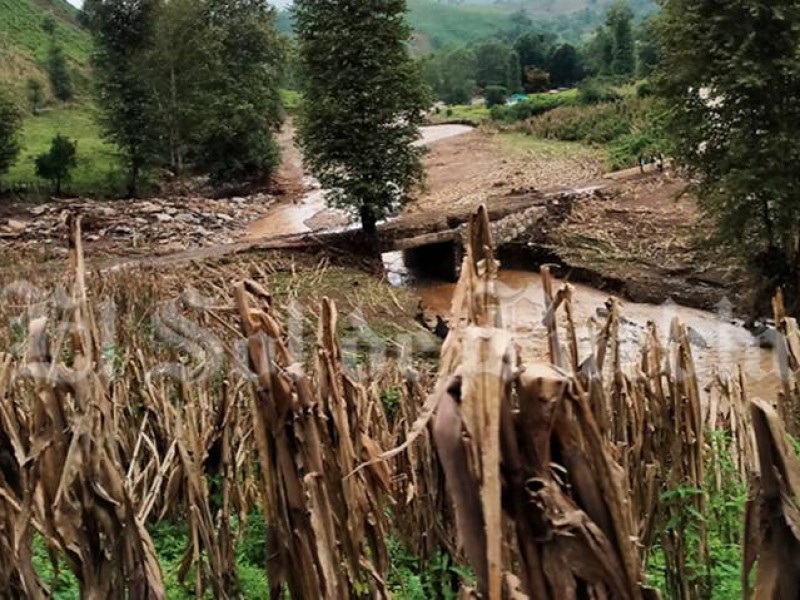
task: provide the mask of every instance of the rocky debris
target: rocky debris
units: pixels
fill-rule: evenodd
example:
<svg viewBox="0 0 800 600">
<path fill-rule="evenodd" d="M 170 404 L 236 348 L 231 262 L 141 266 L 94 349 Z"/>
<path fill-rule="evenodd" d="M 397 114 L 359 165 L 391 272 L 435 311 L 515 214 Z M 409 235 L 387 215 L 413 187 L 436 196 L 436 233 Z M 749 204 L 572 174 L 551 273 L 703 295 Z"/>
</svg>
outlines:
<svg viewBox="0 0 800 600">
<path fill-rule="evenodd" d="M 85 235 L 88 242 L 140 247 L 175 248 L 187 249 L 221 244 L 231 242 L 248 223 L 264 216 L 277 199 L 273 195 L 255 194 L 251 196 L 225 199 L 191 198 L 182 197 L 161 199 L 100 201 L 84 199 L 58 200 L 36 205 L 20 204 L 4 206 L 2 212 L 11 218 L 0 218 L 0 247 L 58 245 L 63 243 L 63 214 L 69 210 L 82 215 Z"/>
</svg>

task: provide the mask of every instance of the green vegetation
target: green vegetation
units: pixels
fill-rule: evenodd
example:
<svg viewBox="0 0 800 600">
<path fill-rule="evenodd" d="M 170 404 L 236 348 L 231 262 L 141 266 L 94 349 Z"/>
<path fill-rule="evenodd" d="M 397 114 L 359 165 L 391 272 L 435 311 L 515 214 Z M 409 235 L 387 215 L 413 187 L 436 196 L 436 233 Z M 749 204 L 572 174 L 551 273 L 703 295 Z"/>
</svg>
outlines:
<svg viewBox="0 0 800 600">
<path fill-rule="evenodd" d="M 747 487 L 733 462 L 730 435 L 722 431 L 713 431 L 705 461 L 706 482 L 702 490 L 689 486 L 683 485 L 663 493 L 660 500 L 663 507 L 674 506 L 674 512 L 682 517 L 665 524 L 665 531 L 684 531 L 689 553 L 700 546 L 699 541 L 702 531 L 707 532 L 710 552 L 710 563 L 703 557 L 690 553 L 686 574 L 674 573 L 669 569 L 664 547 L 658 544 L 653 550 L 648 568 L 648 582 L 660 589 L 665 598 L 677 598 L 681 595 L 677 587 L 681 577 L 689 576 L 702 581 L 701 587 L 705 588 L 705 598 L 712 600 L 727 600 L 743 597 L 742 582 L 742 562 L 743 552 L 741 536 L 741 525 L 744 521 Z M 686 499 L 704 494 L 707 508 L 706 514 L 701 514 L 693 509 Z"/>
<path fill-rule="evenodd" d="M 103 135 L 119 147 L 127 173 L 127 194 L 135 195 L 142 176 L 156 167 L 168 168 L 178 176 L 190 171 L 209 174 L 214 182 L 267 179 L 278 162 L 278 152 L 273 136 L 283 117 L 278 85 L 282 80 L 283 48 L 275 30 L 274 12 L 260 0 L 233 2 L 226 0 L 178 0 L 166 4 L 151 0 L 134 5 L 87 0 L 83 11 L 97 42 L 93 59 Z"/>
<path fill-rule="evenodd" d="M 520 125 L 519 129 L 539 138 L 555 140 L 579 142 L 606 147 L 609 154 L 609 167 L 614 170 L 635 166 L 641 156 L 650 156 L 663 152 L 663 143 L 661 139 L 659 113 L 653 100 L 630 97 L 621 101 L 586 106 L 582 105 L 562 106 L 535 117 Z"/>
<path fill-rule="evenodd" d="M 518 33 L 534 26 L 561 39 L 575 44 L 604 21 L 606 11 L 611 3 L 609 0 L 553 0 L 546 2 L 531 1 L 525 2 L 471 2 L 449 3 L 432 0 L 409 0 L 409 21 L 415 33 L 414 46 L 417 51 L 423 53 L 454 45 L 465 44 L 493 36 Z M 634 0 L 630 4 L 637 19 L 652 12 L 656 5 L 650 0 Z"/>
<path fill-rule="evenodd" d="M 284 109 L 290 112 L 296 111 L 299 108 L 301 100 L 301 96 L 298 91 L 289 89 L 282 88 L 280 91 L 281 99 Z"/>
<path fill-rule="evenodd" d="M 61 194 L 62 183 L 71 181 L 71 173 L 77 164 L 77 143 L 57 133 L 53 139 L 49 151 L 38 156 L 35 161 L 36 171 L 37 176 L 50 181 L 54 187 L 54 191 L 57 196 Z"/>
<path fill-rule="evenodd" d="M 540 139 L 518 131 L 507 131 L 502 133 L 499 138 L 502 148 L 511 152 L 527 154 L 534 153 L 539 157 L 548 158 L 569 158 L 584 157 L 588 160 L 594 160 L 598 158 L 599 150 L 590 146 L 575 142 L 567 142 L 555 140 Z"/>
<path fill-rule="evenodd" d="M 406 0 L 385 0 L 369 3 L 358 0 L 346 0 L 336 3 L 322 3 L 310 0 L 298 0 L 294 6 L 301 67 L 304 74 L 303 99 L 298 131 L 307 166 L 328 192 L 329 203 L 358 215 L 364 232 L 368 236 L 375 235 L 377 222 L 399 210 L 410 198 L 411 192 L 424 177 L 421 159 L 422 149 L 411 145 L 417 138 L 429 101 L 416 64 L 411 60 L 406 43 L 411 33 L 404 19 Z"/>
<path fill-rule="evenodd" d="M 458 45 L 488 37 L 494 35 L 508 26 L 511 11 L 506 7 L 463 5 L 457 6 L 442 4 L 428 0 L 408 0 L 409 22 L 416 35 L 414 43 L 418 51 L 427 51 L 452 45 Z"/>
<path fill-rule="evenodd" d="M 617 85 L 631 81 L 638 70 L 643 73 L 651 72 L 657 66 L 658 52 L 652 38 L 651 25 L 634 28 L 635 13 L 627 0 L 616 0 L 603 14 L 603 18 L 592 37 L 576 45 L 528 20 L 523 12 L 514 16 L 513 25 L 497 31 L 495 35 L 457 47 L 448 47 L 422 58 L 424 76 L 437 98 L 447 103 L 464 104 L 475 94 L 484 94 L 490 106 L 499 105 L 499 87 L 505 87 L 506 95 L 524 91 L 528 94 L 575 86 L 588 77 L 614 77 Z"/>
<path fill-rule="evenodd" d="M 18 134 L 21 122 L 21 115 L 15 104 L 0 91 L 0 175 L 6 172 L 16 159 L 20 149 Z"/>
<path fill-rule="evenodd" d="M 429 117 L 429 122 L 433 124 L 454 123 L 462 123 L 474 125 L 478 125 L 486 121 L 490 118 L 490 111 L 483 103 L 472 105 L 456 105 L 444 107 L 437 106 Z"/>
<path fill-rule="evenodd" d="M 77 83 L 85 89 L 85 75 L 91 48 L 90 35 L 77 23 L 77 11 L 64 0 L 0 0 L 0 80 L 11 89 L 14 96 L 20 101 L 24 99 L 27 80 L 31 77 L 45 79 L 47 71 L 46 67 L 51 47 L 51 38 L 56 40 L 63 54 L 65 65 L 70 74 L 76 75 Z M 43 27 L 44 22 L 50 15 L 53 25 L 52 37 Z"/>
<path fill-rule="evenodd" d="M 668 107 L 665 126 L 671 141 L 671 153 L 697 183 L 696 189 L 703 212 L 716 227 L 718 240 L 742 256 L 762 282 L 764 307 L 777 286 L 784 286 L 786 298 L 800 299 L 800 203 L 797 196 L 800 189 L 800 152 L 797 141 L 800 130 L 800 61 L 797 54 L 800 35 L 800 2 L 794 0 L 710 3 L 679 0 L 666 3 L 659 25 L 663 62 L 658 77 L 658 91 Z"/>
<path fill-rule="evenodd" d="M 20 136 L 20 144 L 23 150 L 19 158 L 2 180 L 4 186 L 24 185 L 36 184 L 35 160 L 38 155 L 48 151 L 53 137 L 59 134 L 63 135 L 77 142 L 78 159 L 69 187 L 65 190 L 74 195 L 101 196 L 112 195 L 120 192 L 121 168 L 115 147 L 102 140 L 97 123 L 97 113 L 91 105 L 77 106 L 65 106 L 44 111 L 39 116 L 25 118 Z"/>
<path fill-rule="evenodd" d="M 521 121 L 546 113 L 559 107 L 575 105 L 578 101 L 578 90 L 569 90 L 557 93 L 535 94 L 529 95 L 526 100 L 518 102 L 509 106 L 494 106 L 491 111 L 491 118 L 496 121 L 510 123 Z"/>
</svg>

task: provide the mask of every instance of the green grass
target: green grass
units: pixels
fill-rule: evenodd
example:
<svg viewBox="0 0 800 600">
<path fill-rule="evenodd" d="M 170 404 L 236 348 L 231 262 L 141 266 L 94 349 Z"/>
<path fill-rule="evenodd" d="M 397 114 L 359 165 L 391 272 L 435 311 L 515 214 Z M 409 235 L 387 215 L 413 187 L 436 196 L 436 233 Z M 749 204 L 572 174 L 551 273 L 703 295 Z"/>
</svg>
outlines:
<svg viewBox="0 0 800 600">
<path fill-rule="evenodd" d="M 79 64 L 86 64 L 91 50 L 91 40 L 88 32 L 80 27 L 75 19 L 76 11 L 63 0 L 36 1 L 32 0 L 0 0 L 0 37 L 9 47 L 28 54 L 38 61 L 46 60 L 49 44 L 49 35 L 41 28 L 44 17 L 51 14 L 55 17 L 56 27 L 55 36 L 68 58 Z M 49 9 L 42 6 L 49 5 Z"/>
<path fill-rule="evenodd" d="M 56 24 L 55 37 L 65 54 L 75 77 L 78 93 L 86 86 L 88 64 L 91 51 L 91 39 L 89 33 L 79 26 L 76 19 L 77 11 L 64 0 L 0 0 L 0 85 L 9 88 L 20 101 L 24 96 L 24 88 L 27 78 L 34 76 L 42 80 L 47 80 L 43 65 L 50 49 L 50 36 L 41 28 L 45 16 L 54 15 Z"/>
<path fill-rule="evenodd" d="M 95 109 L 90 106 L 74 104 L 58 107 L 44 112 L 37 116 L 29 116 L 25 119 L 21 139 L 22 151 L 16 162 L 2 180 L 4 184 L 37 183 L 45 194 L 48 190 L 48 183 L 35 178 L 35 157 L 49 149 L 52 138 L 59 133 L 78 142 L 78 164 L 72 174 L 72 181 L 65 185 L 65 193 L 76 195 L 107 195 L 115 192 L 119 177 L 120 166 L 114 147 L 101 138 L 99 128 L 96 122 Z"/>
<path fill-rule="evenodd" d="M 533 152 L 546 158 L 573 158 L 582 156 L 588 159 L 596 160 L 602 158 L 603 154 L 601 150 L 586 145 L 581 143 L 539 138 L 519 132 L 510 131 L 502 133 L 499 137 L 502 149 L 518 153 L 529 153 Z"/>
<path fill-rule="evenodd" d="M 282 102 L 285 109 L 290 112 L 295 111 L 299 106 L 301 96 L 299 91 L 281 88 L 280 93 Z"/>
<path fill-rule="evenodd" d="M 438 113 L 430 114 L 429 121 L 433 124 L 438 124 L 450 122 L 468 122 L 477 125 L 489 119 L 490 113 L 486 106 L 482 105 L 455 105 L 444 108 L 440 108 Z"/>
</svg>

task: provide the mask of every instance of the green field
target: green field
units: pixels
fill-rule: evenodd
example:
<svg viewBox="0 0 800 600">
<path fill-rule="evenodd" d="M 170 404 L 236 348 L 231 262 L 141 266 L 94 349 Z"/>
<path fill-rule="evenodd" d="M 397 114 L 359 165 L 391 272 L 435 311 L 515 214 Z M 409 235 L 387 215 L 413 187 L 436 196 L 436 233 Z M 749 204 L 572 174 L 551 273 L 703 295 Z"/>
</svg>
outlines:
<svg viewBox="0 0 800 600">
<path fill-rule="evenodd" d="M 45 194 L 49 184 L 37 180 L 35 173 L 35 157 L 48 150 L 53 137 L 59 133 L 78 142 L 78 166 L 74 169 L 72 182 L 64 186 L 65 192 L 75 195 L 104 195 L 113 194 L 118 186 L 119 174 L 119 164 L 114 147 L 101 139 L 98 125 L 95 120 L 95 109 L 86 105 L 68 105 L 43 112 L 37 117 L 29 116 L 25 120 L 21 138 L 22 151 L 13 167 L 1 180 L 5 185 L 38 183 Z"/>
</svg>

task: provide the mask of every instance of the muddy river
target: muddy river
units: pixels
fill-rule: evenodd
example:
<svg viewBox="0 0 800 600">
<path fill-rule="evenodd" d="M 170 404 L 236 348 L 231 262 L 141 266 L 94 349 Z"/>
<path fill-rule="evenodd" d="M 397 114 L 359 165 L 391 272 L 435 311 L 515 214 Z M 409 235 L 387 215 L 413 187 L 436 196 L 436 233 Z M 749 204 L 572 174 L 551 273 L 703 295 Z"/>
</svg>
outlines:
<svg viewBox="0 0 800 600">
<path fill-rule="evenodd" d="M 779 388 L 778 368 L 773 352 L 760 348 L 756 339 L 740 325 L 732 322 L 724 306 L 715 314 L 671 304 L 659 305 L 631 303 L 620 299 L 622 322 L 620 328 L 620 348 L 622 360 L 632 368 L 637 363 L 647 323 L 652 320 L 658 326 L 662 341 L 667 340 L 671 321 L 677 317 L 689 328 L 693 354 L 702 386 L 708 385 L 717 372 L 734 374 L 739 364 L 744 367 L 750 395 L 773 399 Z M 499 292 L 504 326 L 512 331 L 524 358 L 531 360 L 545 360 L 547 356 L 546 328 L 541 324 L 544 313 L 544 299 L 541 277 L 537 273 L 513 270 L 500 272 Z M 574 284 L 573 306 L 582 360 L 586 358 L 606 316 L 605 308 L 609 294 L 587 286 Z M 412 282 L 408 284 L 414 289 L 427 309 L 449 320 L 455 284 L 435 282 Z"/>
<path fill-rule="evenodd" d="M 690 328 L 694 356 L 702 386 L 707 385 L 717 372 L 734 373 L 738 365 L 742 365 L 746 374 L 749 395 L 773 399 L 779 388 L 779 374 L 774 353 L 760 348 L 755 338 L 739 324 L 733 323 L 724 306 L 715 314 L 671 304 L 655 305 L 620 301 L 623 320 L 620 330 L 622 360 L 633 366 L 637 361 L 647 323 L 651 320 L 657 324 L 662 340 L 666 340 L 672 320 L 677 317 Z M 544 308 L 542 284 L 539 274 L 525 271 L 507 270 L 501 272 L 499 289 L 502 303 L 504 325 L 512 330 L 525 359 L 542 360 L 547 358 L 546 332 L 542 324 Z M 309 178 L 305 182 L 308 192 L 299 202 L 276 207 L 269 216 L 250 225 L 247 234 L 250 238 L 295 234 L 336 227 L 347 227 L 346 214 L 326 208 L 324 193 L 313 179 Z M 408 275 L 399 253 L 384 255 L 388 280 L 393 284 L 409 286 L 420 296 L 423 305 L 433 313 L 449 318 L 455 284 L 419 281 Z M 608 293 L 583 285 L 575 285 L 573 304 L 578 331 L 581 356 L 585 358 L 604 318 Z M 422 137 L 418 144 L 432 144 L 470 132 L 471 127 L 459 125 L 422 127 Z"/>
</svg>

